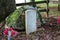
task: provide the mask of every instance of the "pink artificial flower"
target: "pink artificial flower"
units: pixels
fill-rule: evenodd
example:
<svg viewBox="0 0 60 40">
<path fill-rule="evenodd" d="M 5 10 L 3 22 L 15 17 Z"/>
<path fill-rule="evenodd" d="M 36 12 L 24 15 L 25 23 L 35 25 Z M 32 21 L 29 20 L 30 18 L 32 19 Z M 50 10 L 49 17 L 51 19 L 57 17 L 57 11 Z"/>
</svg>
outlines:
<svg viewBox="0 0 60 40">
<path fill-rule="evenodd" d="M 3 33 L 5 35 L 9 34 L 8 33 L 8 29 L 5 29 Z"/>
<path fill-rule="evenodd" d="M 8 35 L 8 33 L 9 29 L 12 33 L 11 35 L 13 36 L 16 35 L 16 31 L 15 31 L 11 28 L 5 28 L 4 32 L 3 33 L 4 35 Z"/>
<path fill-rule="evenodd" d="M 60 24 L 60 16 L 57 20 L 57 24 Z"/>
<path fill-rule="evenodd" d="M 10 28 L 8 29 L 11 31 L 14 29 Z"/>
<path fill-rule="evenodd" d="M 16 35 L 16 31 L 12 31 L 12 36 L 15 36 Z"/>
<path fill-rule="evenodd" d="M 5 28 L 5 31 L 8 31 L 8 28 Z"/>
</svg>

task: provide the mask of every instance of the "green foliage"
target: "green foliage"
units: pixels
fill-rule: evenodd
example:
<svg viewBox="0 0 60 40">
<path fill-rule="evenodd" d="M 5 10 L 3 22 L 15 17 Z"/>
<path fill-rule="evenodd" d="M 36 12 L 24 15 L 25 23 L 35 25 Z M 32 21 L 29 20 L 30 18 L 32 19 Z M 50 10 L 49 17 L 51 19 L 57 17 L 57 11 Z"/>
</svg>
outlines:
<svg viewBox="0 0 60 40">
<path fill-rule="evenodd" d="M 6 24 L 8 25 L 12 25 L 14 28 L 15 22 L 18 18 L 20 15 L 20 11 L 21 13 L 20 9 L 21 8 L 17 9 L 12 13 L 11 12 L 11 16 L 10 14 L 6 19 Z"/>
</svg>

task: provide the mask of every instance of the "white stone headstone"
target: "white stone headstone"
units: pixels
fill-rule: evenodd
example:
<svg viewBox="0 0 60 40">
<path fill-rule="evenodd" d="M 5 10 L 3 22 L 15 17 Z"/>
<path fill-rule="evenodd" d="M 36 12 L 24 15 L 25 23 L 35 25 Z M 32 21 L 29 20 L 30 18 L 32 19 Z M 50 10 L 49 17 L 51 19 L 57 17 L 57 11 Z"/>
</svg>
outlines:
<svg viewBox="0 0 60 40">
<path fill-rule="evenodd" d="M 36 13 L 37 13 L 35 9 L 33 8 L 29 8 L 31 9 L 26 10 L 25 14 L 26 22 L 25 21 L 26 25 L 26 33 L 28 34 L 32 32 L 36 31 Z"/>
</svg>

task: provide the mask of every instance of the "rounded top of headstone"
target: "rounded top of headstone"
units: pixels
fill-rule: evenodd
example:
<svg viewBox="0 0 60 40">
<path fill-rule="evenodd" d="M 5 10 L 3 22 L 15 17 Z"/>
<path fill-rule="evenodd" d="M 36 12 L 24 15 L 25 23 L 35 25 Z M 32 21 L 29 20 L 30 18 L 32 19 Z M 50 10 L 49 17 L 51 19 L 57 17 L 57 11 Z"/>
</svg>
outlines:
<svg viewBox="0 0 60 40">
<path fill-rule="evenodd" d="M 26 6 L 25 9 L 30 10 L 35 10 L 37 9 L 31 6 Z"/>
</svg>

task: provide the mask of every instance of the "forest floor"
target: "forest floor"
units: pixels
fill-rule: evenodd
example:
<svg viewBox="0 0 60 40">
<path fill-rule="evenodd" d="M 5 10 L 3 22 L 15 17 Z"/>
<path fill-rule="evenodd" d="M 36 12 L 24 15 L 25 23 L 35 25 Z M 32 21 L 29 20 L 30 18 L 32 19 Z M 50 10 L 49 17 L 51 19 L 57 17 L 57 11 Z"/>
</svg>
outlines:
<svg viewBox="0 0 60 40">
<path fill-rule="evenodd" d="M 28 34 L 30 35 L 22 34 L 18 32 L 16 36 L 12 37 L 11 36 L 11 40 L 60 40 L 60 29 L 58 29 L 57 24 L 53 24 L 57 21 L 53 18 L 48 18 L 46 19 L 47 23 L 46 22 L 47 25 L 43 25 L 40 29 L 35 32 Z M 4 29 L 2 29 L 4 28 L 0 29 L 0 39 L 3 40 L 7 40 L 7 36 L 4 36 L 2 33 Z M 51 22 L 52 26 L 51 27 L 47 24 L 50 24 Z M 44 26 L 45 26 L 45 27 L 44 28 Z"/>
</svg>

